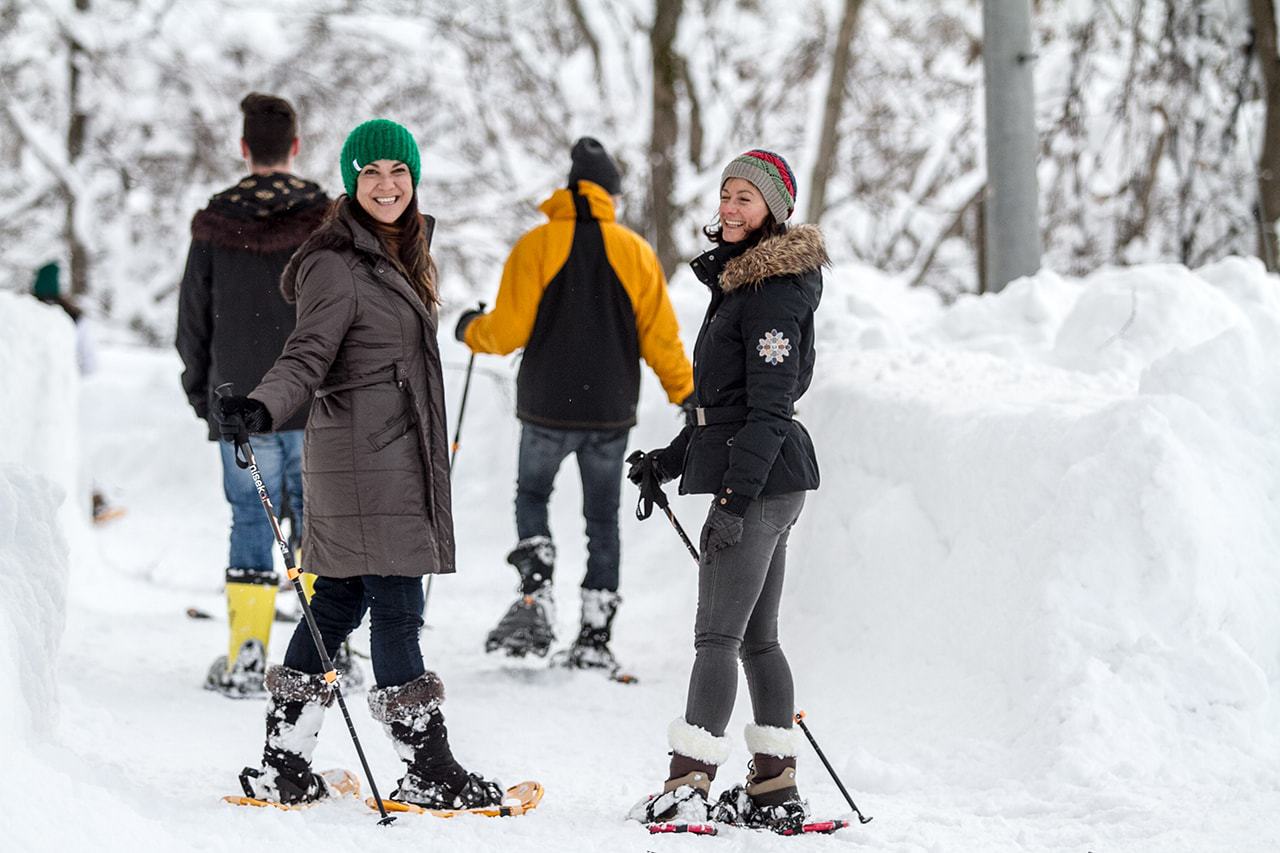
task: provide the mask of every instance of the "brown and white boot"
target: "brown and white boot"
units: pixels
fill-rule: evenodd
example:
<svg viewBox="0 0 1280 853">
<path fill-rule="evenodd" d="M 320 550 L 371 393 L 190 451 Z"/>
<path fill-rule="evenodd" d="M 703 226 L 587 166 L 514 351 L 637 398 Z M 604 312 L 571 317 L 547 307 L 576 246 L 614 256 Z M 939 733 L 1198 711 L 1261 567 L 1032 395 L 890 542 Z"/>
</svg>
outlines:
<svg viewBox="0 0 1280 853">
<path fill-rule="evenodd" d="M 793 729 L 749 724 L 745 731 L 746 742 L 753 755 L 746 783 L 734 786 L 723 793 L 711 810 L 712 820 L 779 832 L 797 832 L 809 816 L 807 803 L 799 796 L 796 784 L 796 742 Z"/>
<path fill-rule="evenodd" d="M 727 760 L 729 749 L 728 737 L 713 735 L 705 729 L 688 724 L 682 717 L 673 721 L 668 728 L 668 740 L 672 750 L 668 776 L 660 793 L 650 795 L 633 807 L 628 814 L 628 818 L 647 824 L 657 823 L 702 824 L 709 822 L 708 801 L 710 787 L 719 766 Z"/>
</svg>

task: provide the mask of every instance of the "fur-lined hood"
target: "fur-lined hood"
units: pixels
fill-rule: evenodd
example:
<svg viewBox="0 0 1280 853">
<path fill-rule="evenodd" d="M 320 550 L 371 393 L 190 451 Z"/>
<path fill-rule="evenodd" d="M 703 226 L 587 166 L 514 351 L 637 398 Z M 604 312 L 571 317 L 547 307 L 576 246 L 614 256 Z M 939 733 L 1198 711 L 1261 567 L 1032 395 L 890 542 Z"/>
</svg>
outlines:
<svg viewBox="0 0 1280 853">
<path fill-rule="evenodd" d="M 821 230 L 814 224 L 801 224 L 778 236 L 766 239 L 726 263 L 719 279 L 722 290 L 728 293 L 743 287 L 754 287 L 773 277 L 806 273 L 831 265 Z"/>
<path fill-rule="evenodd" d="M 267 176 L 252 175 L 211 198 L 208 206 L 193 217 L 191 229 L 193 239 L 210 244 L 217 248 L 266 254 L 292 250 L 301 244 L 323 219 L 329 199 L 317 184 L 283 173 Z"/>
</svg>

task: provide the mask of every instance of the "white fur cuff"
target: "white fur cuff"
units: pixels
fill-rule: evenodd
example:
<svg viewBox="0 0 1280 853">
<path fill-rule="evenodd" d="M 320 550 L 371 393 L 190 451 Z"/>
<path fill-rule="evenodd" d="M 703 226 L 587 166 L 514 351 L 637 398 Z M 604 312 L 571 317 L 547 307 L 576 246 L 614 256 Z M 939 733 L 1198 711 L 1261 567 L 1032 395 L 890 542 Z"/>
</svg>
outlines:
<svg viewBox="0 0 1280 853">
<path fill-rule="evenodd" d="M 701 727 L 690 725 L 681 717 L 672 721 L 668 728 L 668 737 L 669 745 L 674 752 L 695 760 L 718 766 L 724 764 L 729 757 L 730 747 L 729 739 L 724 736 L 717 737 Z"/>
<path fill-rule="evenodd" d="M 754 754 L 772 755 L 781 758 L 793 757 L 797 755 L 796 729 L 746 724 L 744 735 L 748 751 Z"/>
</svg>

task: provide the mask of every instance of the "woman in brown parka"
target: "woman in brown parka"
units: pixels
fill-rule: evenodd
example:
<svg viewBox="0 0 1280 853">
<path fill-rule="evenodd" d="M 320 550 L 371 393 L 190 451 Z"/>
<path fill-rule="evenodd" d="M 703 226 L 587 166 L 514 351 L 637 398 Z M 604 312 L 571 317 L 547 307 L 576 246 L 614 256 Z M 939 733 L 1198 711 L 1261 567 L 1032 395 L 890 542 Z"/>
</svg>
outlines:
<svg viewBox="0 0 1280 853">
<path fill-rule="evenodd" d="M 419 644 L 424 574 L 454 572 L 454 545 L 441 365 L 437 341 L 436 270 L 429 253 L 430 220 L 418 212 L 419 149 L 408 129 L 380 118 L 355 127 L 343 146 L 340 165 L 347 194 L 336 200 L 324 223 L 295 253 L 281 280 L 286 298 L 297 301 L 297 325 L 275 365 L 249 395 L 222 398 L 219 409 L 224 438 L 240 429 L 267 431 L 315 395 L 304 437 L 303 470 L 307 570 L 317 575 L 311 606 L 330 658 L 359 623 L 367 601 L 371 624 L 371 656 L 377 687 L 369 692 L 370 713 L 382 724 L 409 768 L 391 797 L 431 808 L 464 808 L 501 803 L 502 786 L 465 771 L 452 756 L 442 714 L 443 686 L 437 675 L 425 669 Z M 325 709 L 334 699 L 305 622 L 298 623 L 282 664 L 267 670 L 267 732 L 261 767 L 245 768 L 240 777 L 247 794 L 285 804 L 311 802 L 331 794 L 325 779 L 309 767 Z"/>
</svg>

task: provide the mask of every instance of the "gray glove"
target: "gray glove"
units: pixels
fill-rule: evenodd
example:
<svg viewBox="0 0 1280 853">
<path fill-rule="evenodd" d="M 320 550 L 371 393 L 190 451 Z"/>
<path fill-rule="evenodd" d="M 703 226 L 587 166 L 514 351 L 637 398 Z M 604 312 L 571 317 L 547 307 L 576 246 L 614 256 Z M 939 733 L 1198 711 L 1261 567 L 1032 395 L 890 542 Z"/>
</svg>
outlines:
<svg viewBox="0 0 1280 853">
<path fill-rule="evenodd" d="M 717 506 L 713 506 L 701 533 L 700 546 L 701 555 L 705 558 L 734 545 L 742 540 L 744 524 L 742 517 L 726 511 Z"/>
</svg>

